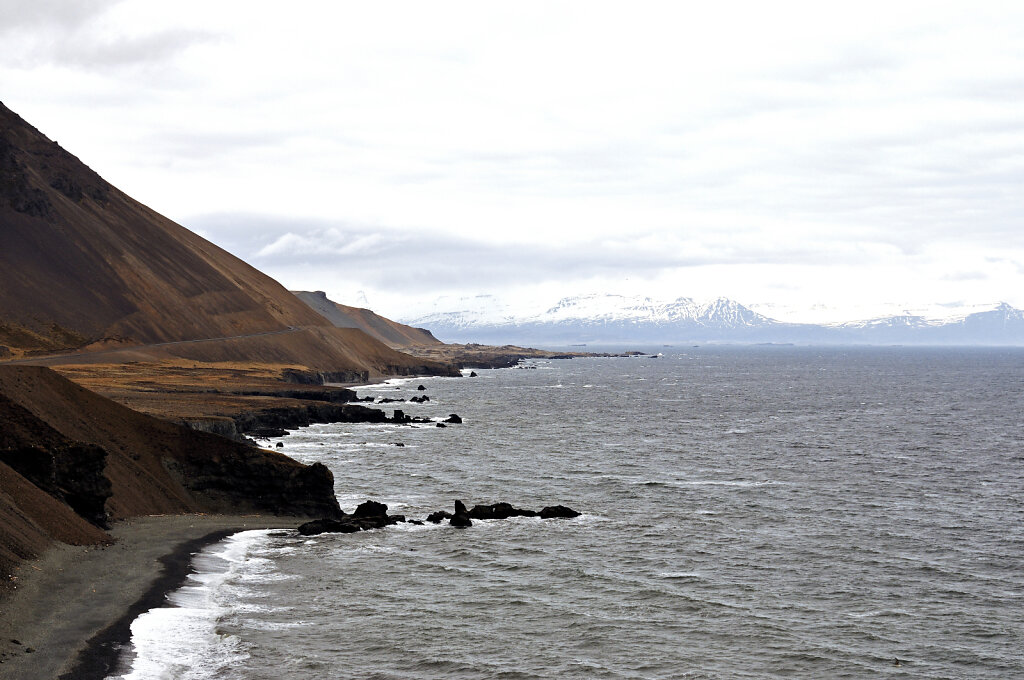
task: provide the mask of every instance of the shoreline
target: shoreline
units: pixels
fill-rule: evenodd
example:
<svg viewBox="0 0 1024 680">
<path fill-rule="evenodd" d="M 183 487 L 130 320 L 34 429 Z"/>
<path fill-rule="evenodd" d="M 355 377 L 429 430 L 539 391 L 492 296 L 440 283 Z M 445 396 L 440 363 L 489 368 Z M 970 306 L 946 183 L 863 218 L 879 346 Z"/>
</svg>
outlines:
<svg viewBox="0 0 1024 680">
<path fill-rule="evenodd" d="M 16 588 L 0 592 L 0 680 L 102 680 L 118 670 L 123 652 L 130 648 L 132 623 L 145 612 L 165 604 L 168 595 L 186 582 L 195 553 L 234 534 L 253 529 L 294 529 L 313 517 L 260 514 L 197 514 L 135 516 L 116 522 L 107 533 L 115 540 L 111 545 L 74 545 L 55 543 L 38 557 L 22 562 Z M 437 376 L 417 375 L 390 375 L 378 380 L 344 384 L 347 389 L 379 387 L 394 379 L 410 381 Z"/>
<path fill-rule="evenodd" d="M 111 546 L 84 546 L 54 545 L 38 559 L 26 562 L 18 588 L 0 598 L 0 677 L 24 680 L 51 680 L 58 677 L 76 680 L 101 680 L 116 670 L 122 652 L 130 643 L 132 622 L 147 610 L 164 605 L 168 594 L 182 585 L 191 572 L 194 553 L 237 532 L 258 529 L 293 529 L 306 518 L 265 515 L 168 515 L 133 518 L 116 523 L 109 533 L 117 540 Z"/>
</svg>

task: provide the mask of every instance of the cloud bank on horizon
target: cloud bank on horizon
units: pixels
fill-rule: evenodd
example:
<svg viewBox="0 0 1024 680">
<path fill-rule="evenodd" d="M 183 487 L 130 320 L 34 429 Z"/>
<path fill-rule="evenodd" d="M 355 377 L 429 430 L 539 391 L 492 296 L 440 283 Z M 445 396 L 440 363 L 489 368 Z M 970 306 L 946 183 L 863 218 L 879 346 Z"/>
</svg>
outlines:
<svg viewBox="0 0 1024 680">
<path fill-rule="evenodd" d="M 340 302 L 355 302 L 360 290 L 379 312 L 412 317 L 439 296 L 489 292 L 520 299 L 602 292 L 670 298 L 727 296 L 750 306 L 769 305 L 794 319 L 847 318 L 886 304 L 963 306 L 1001 300 L 1024 308 L 1024 22 L 1024 5 L 992 3 L 726 3 L 708 7 L 679 3 L 530 2 L 499 6 L 468 2 L 333 3 L 181 2 L 163 7 L 138 0 L 0 0 L 0 91 L 4 102 L 129 194 L 216 242 L 295 289 L 323 289 Z"/>
</svg>

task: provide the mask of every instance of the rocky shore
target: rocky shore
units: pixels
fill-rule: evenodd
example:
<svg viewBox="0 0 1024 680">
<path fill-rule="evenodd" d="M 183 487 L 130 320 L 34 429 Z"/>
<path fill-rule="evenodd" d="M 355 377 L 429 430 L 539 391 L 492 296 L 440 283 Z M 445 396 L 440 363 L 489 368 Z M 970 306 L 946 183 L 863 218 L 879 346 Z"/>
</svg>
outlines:
<svg viewBox="0 0 1024 680">
<path fill-rule="evenodd" d="M 556 505 L 538 511 L 518 509 L 504 502 L 467 508 L 457 501 L 453 512 L 439 511 L 419 520 L 386 514 L 388 506 L 368 500 L 349 515 L 338 507 L 332 473 L 321 464 L 305 465 L 258 446 L 255 437 L 280 436 L 290 429 L 322 422 L 433 423 L 430 419 L 412 417 L 399 408 L 389 412 L 370 405 L 349 387 L 252 381 L 216 386 L 212 370 L 203 373 L 210 386 L 150 392 L 136 386 L 119 393 L 120 401 L 160 406 L 172 403 L 208 411 L 198 418 L 162 419 L 134 411 L 79 386 L 48 368 L 0 365 L 0 481 L 6 496 L 0 497 L 0 566 L 4 579 L 0 587 L 0 678 L 103 678 L 110 673 L 119 648 L 130 639 L 129 625 L 139 613 L 159 604 L 187 576 L 191 555 L 202 546 L 238 531 L 255 528 L 294 528 L 305 534 L 360 531 L 405 522 L 446 522 L 455 527 L 471 526 L 473 521 L 523 516 L 544 518 L 576 516 L 576 512 Z M 457 426 L 463 420 L 454 412 L 436 426 Z M 428 399 L 421 388 L 415 397 L 390 400 L 394 403 Z M 200 395 L 202 400 L 186 404 L 187 395 Z"/>
</svg>

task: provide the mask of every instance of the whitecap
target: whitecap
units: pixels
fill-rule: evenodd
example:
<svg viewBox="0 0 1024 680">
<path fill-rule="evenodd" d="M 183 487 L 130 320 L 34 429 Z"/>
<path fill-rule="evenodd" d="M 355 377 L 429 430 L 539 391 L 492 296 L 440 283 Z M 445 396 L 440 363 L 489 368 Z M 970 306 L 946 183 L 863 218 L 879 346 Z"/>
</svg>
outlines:
<svg viewBox="0 0 1024 680">
<path fill-rule="evenodd" d="M 154 608 L 139 616 L 131 625 L 131 648 L 134 654 L 109 680 L 199 680 L 203 678 L 217 677 L 249 657 L 245 644 L 237 637 L 219 632 L 216 622 L 239 607 L 224 604 L 231 600 L 230 593 L 238 590 L 227 581 L 246 577 L 246 571 L 258 571 L 268 560 L 250 557 L 251 549 L 266 540 L 269 530 L 239 532 L 199 553 L 192 559 L 196 573 L 189 575 L 185 585 L 168 596 L 169 606 Z"/>
</svg>

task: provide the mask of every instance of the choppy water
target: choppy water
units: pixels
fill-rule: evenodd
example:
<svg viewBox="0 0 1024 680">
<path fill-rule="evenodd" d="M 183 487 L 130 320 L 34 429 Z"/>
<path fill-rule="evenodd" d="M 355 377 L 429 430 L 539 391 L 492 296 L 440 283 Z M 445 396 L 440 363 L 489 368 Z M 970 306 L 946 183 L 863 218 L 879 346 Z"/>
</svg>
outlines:
<svg viewBox="0 0 1024 680">
<path fill-rule="evenodd" d="M 306 462 L 324 461 L 334 472 L 343 509 L 371 497 L 410 517 L 421 517 L 460 498 L 468 504 L 503 501 L 532 509 L 561 502 L 586 513 L 575 520 L 518 519 L 475 523 L 471 529 L 407 525 L 353 535 L 298 536 L 273 532 L 247 532 L 205 551 L 196 561 L 200 573 L 173 600 L 177 607 L 152 611 L 135 623 L 137 658 L 128 678 L 264 679 L 333 678 L 525 678 L 1024 677 L 1024 352 L 1017 350 L 696 348 L 654 359 L 591 359 L 529 364 L 537 369 L 483 371 L 474 379 L 418 379 L 360 391 L 411 397 L 422 382 L 430 403 L 397 405 L 408 413 L 440 417 L 459 412 L 465 424 L 442 428 L 359 425 L 318 425 L 284 438 L 284 451 Z"/>
</svg>

